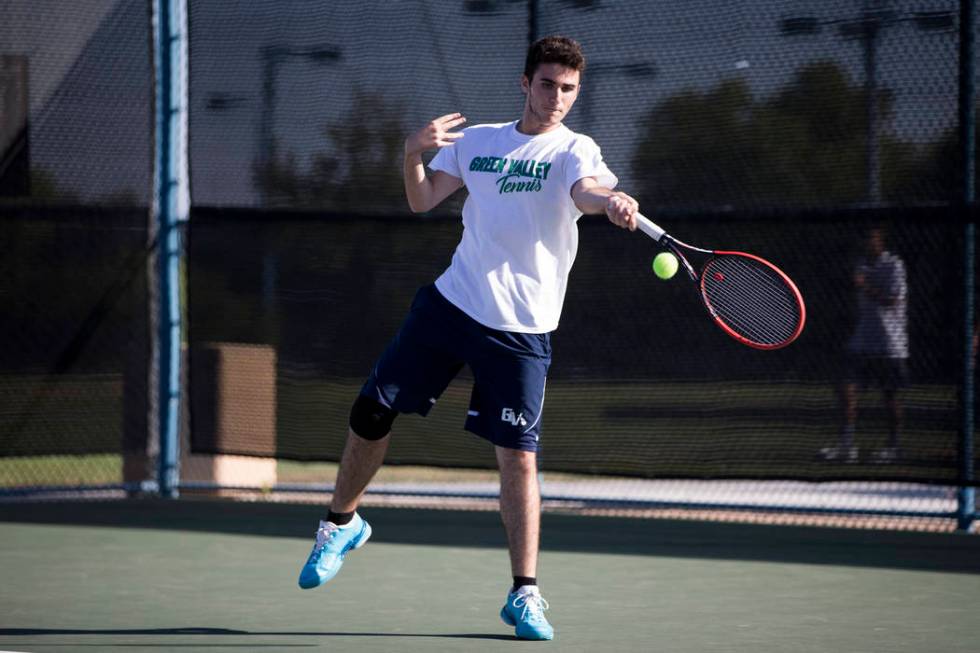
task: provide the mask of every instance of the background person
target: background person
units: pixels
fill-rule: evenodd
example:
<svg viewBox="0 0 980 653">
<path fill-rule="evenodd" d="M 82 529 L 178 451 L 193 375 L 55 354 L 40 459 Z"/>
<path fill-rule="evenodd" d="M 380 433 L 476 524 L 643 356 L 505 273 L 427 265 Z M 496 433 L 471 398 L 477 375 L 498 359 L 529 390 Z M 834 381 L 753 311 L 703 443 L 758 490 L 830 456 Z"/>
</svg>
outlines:
<svg viewBox="0 0 980 653">
<path fill-rule="evenodd" d="M 898 460 L 903 414 L 900 391 L 908 382 L 908 361 L 909 355 L 907 301 L 907 277 L 905 265 L 901 257 L 887 250 L 887 233 L 885 227 L 879 225 L 868 229 L 864 242 L 864 254 L 858 259 L 853 278 L 857 299 L 857 322 L 846 347 L 845 373 L 839 389 L 842 418 L 839 445 L 820 450 L 825 459 L 857 463 L 860 454 L 855 435 L 858 412 L 858 388 L 874 385 L 881 388 L 888 419 L 888 433 L 886 446 L 873 450 L 871 462 L 888 463 Z"/>
</svg>

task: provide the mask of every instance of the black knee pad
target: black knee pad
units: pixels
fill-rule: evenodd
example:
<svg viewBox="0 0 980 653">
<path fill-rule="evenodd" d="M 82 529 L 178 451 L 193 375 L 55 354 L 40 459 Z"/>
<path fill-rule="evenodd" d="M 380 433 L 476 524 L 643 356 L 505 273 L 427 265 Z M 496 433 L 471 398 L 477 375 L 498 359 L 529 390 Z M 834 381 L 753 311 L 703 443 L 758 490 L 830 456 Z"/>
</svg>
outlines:
<svg viewBox="0 0 980 653">
<path fill-rule="evenodd" d="M 390 432 L 393 422 L 398 413 L 393 409 L 386 407 L 370 397 L 359 395 L 351 410 L 350 417 L 350 428 L 357 435 L 367 440 L 380 440 Z"/>
</svg>

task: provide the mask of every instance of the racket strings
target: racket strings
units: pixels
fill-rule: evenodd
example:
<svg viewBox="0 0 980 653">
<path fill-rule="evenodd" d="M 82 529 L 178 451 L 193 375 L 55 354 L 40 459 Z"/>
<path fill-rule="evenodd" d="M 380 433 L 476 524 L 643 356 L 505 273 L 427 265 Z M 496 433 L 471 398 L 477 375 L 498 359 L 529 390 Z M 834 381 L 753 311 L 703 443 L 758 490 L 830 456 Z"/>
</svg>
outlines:
<svg viewBox="0 0 980 653">
<path fill-rule="evenodd" d="M 754 294 L 738 292 L 730 292 L 726 295 L 737 310 L 736 314 L 748 323 L 754 324 L 763 329 L 769 328 L 773 334 L 794 330 L 799 321 L 795 297 L 782 280 L 769 270 L 752 265 L 741 265 L 740 269 L 744 274 L 745 286 L 755 288 Z M 730 273 L 728 279 L 729 284 L 740 281 Z M 734 264 L 742 263 L 736 260 Z"/>
<path fill-rule="evenodd" d="M 751 301 L 738 301 L 737 297 L 726 302 L 720 301 L 717 295 L 714 300 L 716 308 L 716 315 L 742 336 L 759 344 L 774 345 L 788 340 L 795 332 L 798 320 L 787 315 L 795 308 L 788 306 L 781 310 L 775 310 L 771 305 L 760 302 L 758 297 L 753 297 Z"/>
<path fill-rule="evenodd" d="M 706 304 L 714 316 L 741 337 L 760 345 L 774 346 L 786 343 L 796 334 L 802 316 L 800 304 L 794 291 L 778 272 L 764 263 L 748 257 L 728 255 L 712 259 L 702 272 L 702 289 Z"/>
<path fill-rule="evenodd" d="M 710 276 L 706 278 L 705 291 L 713 313 L 738 334 L 758 344 L 773 345 L 786 341 L 794 334 L 799 323 L 799 313 L 793 293 L 777 278 L 749 265 L 741 265 L 737 263 L 714 267 Z M 726 272 L 717 268 L 725 268 Z"/>
</svg>

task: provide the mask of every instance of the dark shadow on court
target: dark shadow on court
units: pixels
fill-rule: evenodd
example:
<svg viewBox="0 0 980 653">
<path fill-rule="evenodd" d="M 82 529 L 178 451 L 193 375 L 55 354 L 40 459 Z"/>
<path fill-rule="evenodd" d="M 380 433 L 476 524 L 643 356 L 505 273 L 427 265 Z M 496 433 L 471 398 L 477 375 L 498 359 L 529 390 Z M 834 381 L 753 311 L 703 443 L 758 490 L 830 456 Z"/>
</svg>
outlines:
<svg viewBox="0 0 980 653">
<path fill-rule="evenodd" d="M 517 641 L 517 637 L 510 635 L 467 633 L 460 634 L 442 633 L 394 633 L 372 632 L 325 632 L 303 631 L 253 631 L 206 627 L 177 627 L 175 628 L 129 629 L 57 629 L 21 628 L 0 628 L 0 636 L 16 637 L 53 635 L 94 636 L 131 636 L 135 635 L 164 636 L 188 636 L 192 635 L 211 636 L 293 636 L 316 637 L 359 637 L 426 638 L 435 638 L 509 640 Z"/>
<path fill-rule="evenodd" d="M 724 523 L 546 514 L 543 518 L 542 549 L 546 551 L 822 564 L 980 574 L 980 538 L 974 535 Z M 252 503 L 190 498 L 173 501 L 150 499 L 80 502 L 0 503 L 0 522 L 150 528 L 310 539 L 324 510 L 316 505 Z M 373 542 L 438 546 L 505 548 L 503 527 L 497 512 L 387 508 L 368 508 L 361 511 L 374 527 Z"/>
</svg>

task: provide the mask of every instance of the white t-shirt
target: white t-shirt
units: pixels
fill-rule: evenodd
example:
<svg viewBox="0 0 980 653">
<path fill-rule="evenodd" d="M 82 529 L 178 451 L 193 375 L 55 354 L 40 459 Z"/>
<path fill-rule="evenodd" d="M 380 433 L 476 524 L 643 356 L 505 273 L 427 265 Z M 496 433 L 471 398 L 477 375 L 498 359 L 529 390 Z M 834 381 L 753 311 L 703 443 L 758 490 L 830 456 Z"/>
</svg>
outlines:
<svg viewBox="0 0 980 653">
<path fill-rule="evenodd" d="M 462 212 L 464 231 L 448 269 L 434 282 L 439 291 L 452 303 L 481 324 L 499 330 L 527 333 L 547 333 L 557 328 L 570 271 L 578 249 L 577 219 L 582 215 L 569 195 L 573 184 L 584 177 L 595 177 L 601 185 L 612 189 L 618 181 L 602 160 L 600 149 L 592 139 L 562 126 L 535 137 L 518 132 L 515 123 L 476 125 L 463 130 L 464 136 L 438 152 L 428 167 L 462 179 L 469 193 Z"/>
<path fill-rule="evenodd" d="M 847 348 L 855 354 L 893 358 L 909 358 L 907 304 L 907 283 L 905 266 L 900 257 L 886 251 L 875 260 L 860 259 L 856 270 L 864 275 L 866 284 L 892 300 L 887 304 L 873 300 L 863 292 L 858 292 L 858 317 L 856 326 Z"/>
</svg>

